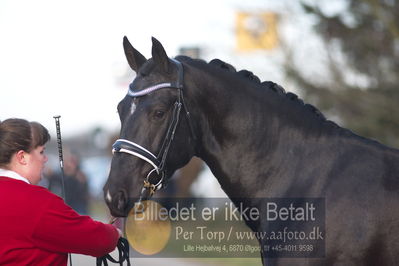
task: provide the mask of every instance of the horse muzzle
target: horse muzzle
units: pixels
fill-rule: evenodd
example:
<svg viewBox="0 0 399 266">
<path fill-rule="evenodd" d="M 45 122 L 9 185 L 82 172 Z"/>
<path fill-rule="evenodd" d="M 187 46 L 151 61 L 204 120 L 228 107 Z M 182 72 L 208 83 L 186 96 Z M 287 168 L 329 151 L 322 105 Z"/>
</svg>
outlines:
<svg viewBox="0 0 399 266">
<path fill-rule="evenodd" d="M 129 214 L 128 213 L 131 208 L 132 203 L 130 203 L 127 192 L 123 189 L 113 194 L 108 190 L 106 190 L 105 195 L 105 200 L 108 207 L 110 211 L 112 216 L 117 217 L 125 217 Z"/>
</svg>

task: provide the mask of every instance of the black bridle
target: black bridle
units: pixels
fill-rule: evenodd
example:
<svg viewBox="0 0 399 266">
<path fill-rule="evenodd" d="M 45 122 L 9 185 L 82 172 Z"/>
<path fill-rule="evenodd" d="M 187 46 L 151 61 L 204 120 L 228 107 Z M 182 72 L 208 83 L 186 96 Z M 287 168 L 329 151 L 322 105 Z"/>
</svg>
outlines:
<svg viewBox="0 0 399 266">
<path fill-rule="evenodd" d="M 118 139 L 113 145 L 113 153 L 126 153 L 137 157 L 149 163 L 153 168 L 147 175 L 144 182 L 139 201 L 150 198 L 155 192 L 165 186 L 165 165 L 169 152 L 170 147 L 174 138 L 175 132 L 180 119 L 181 108 L 183 108 L 186 115 L 192 136 L 195 142 L 196 137 L 194 133 L 194 129 L 191 122 L 190 114 L 184 101 L 183 92 L 183 67 L 181 63 L 174 59 L 170 59 L 177 67 L 178 73 L 177 82 L 171 82 L 159 83 L 141 90 L 135 90 L 131 83 L 127 95 L 134 98 L 144 96 L 160 89 L 168 88 L 177 89 L 178 91 L 178 95 L 174 105 L 172 116 L 163 142 L 157 156 L 156 156 L 148 150 L 135 142 L 125 139 Z M 151 178 L 154 172 L 156 173 L 155 178 Z"/>
</svg>

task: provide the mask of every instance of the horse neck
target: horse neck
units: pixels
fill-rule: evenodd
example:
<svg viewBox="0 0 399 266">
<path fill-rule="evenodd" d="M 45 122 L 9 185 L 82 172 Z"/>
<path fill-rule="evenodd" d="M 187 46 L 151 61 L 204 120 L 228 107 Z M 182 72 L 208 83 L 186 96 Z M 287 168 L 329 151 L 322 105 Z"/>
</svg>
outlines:
<svg viewBox="0 0 399 266">
<path fill-rule="evenodd" d="M 226 81 L 215 79 L 209 82 L 209 77 L 198 76 L 192 81 L 193 87 L 190 91 L 195 99 L 196 110 L 202 110 L 194 114 L 195 120 L 199 122 L 200 142 L 197 156 L 205 161 L 228 196 L 239 197 L 268 196 L 263 194 L 283 167 L 286 172 L 289 165 L 295 165 L 294 161 L 305 155 L 304 149 L 310 142 L 314 147 L 323 145 L 323 139 L 334 133 L 333 127 L 314 114 L 288 99 L 266 88 L 256 88 L 245 81 Z"/>
</svg>

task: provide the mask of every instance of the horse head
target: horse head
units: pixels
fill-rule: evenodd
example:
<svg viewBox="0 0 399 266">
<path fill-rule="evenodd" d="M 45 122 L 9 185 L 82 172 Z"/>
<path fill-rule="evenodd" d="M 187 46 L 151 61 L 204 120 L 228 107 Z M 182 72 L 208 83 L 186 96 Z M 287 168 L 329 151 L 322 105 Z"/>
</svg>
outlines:
<svg viewBox="0 0 399 266">
<path fill-rule="evenodd" d="M 126 57 L 130 67 L 136 72 L 136 77 L 130 85 L 127 95 L 120 101 L 117 108 L 121 123 L 120 138 L 113 144 L 113 155 L 109 177 L 104 187 L 104 198 L 113 216 L 126 216 L 136 202 L 149 198 L 157 190 L 164 186 L 175 170 L 187 164 L 195 152 L 195 137 L 192 122 L 184 98 L 184 83 L 182 63 L 168 57 L 161 43 L 152 37 L 152 58 L 148 60 L 132 46 L 126 37 L 124 37 L 123 44 Z"/>
</svg>

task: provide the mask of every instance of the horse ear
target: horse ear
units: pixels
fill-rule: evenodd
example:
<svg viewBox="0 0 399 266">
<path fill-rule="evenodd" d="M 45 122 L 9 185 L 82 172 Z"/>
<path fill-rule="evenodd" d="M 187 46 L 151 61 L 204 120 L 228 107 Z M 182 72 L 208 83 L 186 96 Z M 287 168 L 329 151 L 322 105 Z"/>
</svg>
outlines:
<svg viewBox="0 0 399 266">
<path fill-rule="evenodd" d="M 168 72 L 169 72 L 169 68 L 170 62 L 168 57 L 162 45 L 156 38 L 152 37 L 152 45 L 153 43 L 152 50 L 152 57 L 155 63 L 156 64 L 160 66 L 163 71 Z"/>
<path fill-rule="evenodd" d="M 134 70 L 136 73 L 138 70 L 147 60 L 144 56 L 133 47 L 126 36 L 124 36 L 123 40 L 123 44 L 124 50 L 128 63 L 132 70 Z"/>
</svg>

